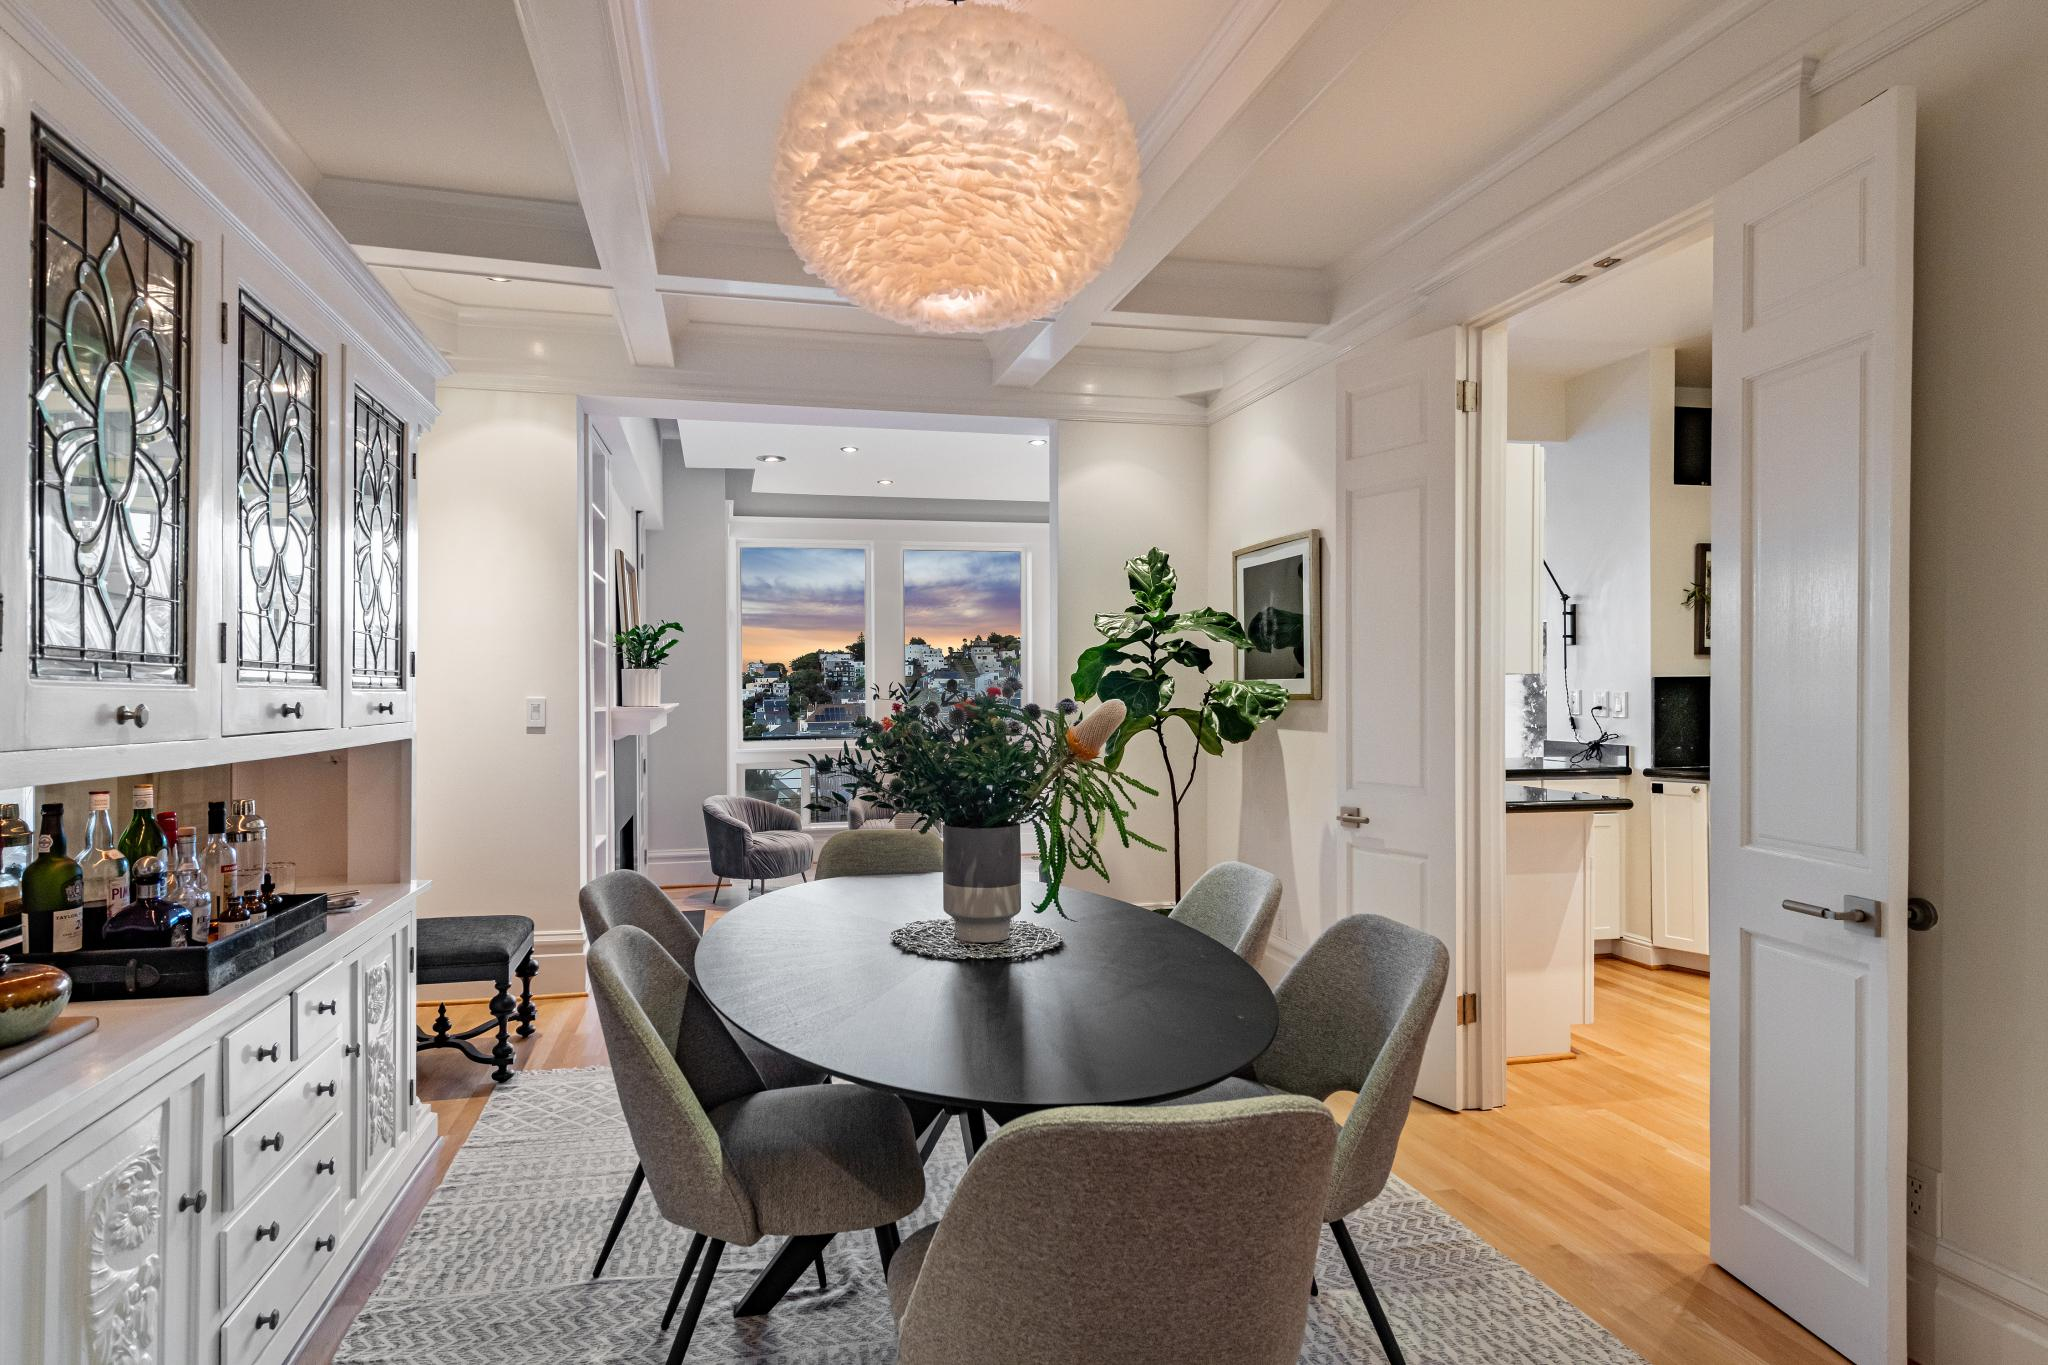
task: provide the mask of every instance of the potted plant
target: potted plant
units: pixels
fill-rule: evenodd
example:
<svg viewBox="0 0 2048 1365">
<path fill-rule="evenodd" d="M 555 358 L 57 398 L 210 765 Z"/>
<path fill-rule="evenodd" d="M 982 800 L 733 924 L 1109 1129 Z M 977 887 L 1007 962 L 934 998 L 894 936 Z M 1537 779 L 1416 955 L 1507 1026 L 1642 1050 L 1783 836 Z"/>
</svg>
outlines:
<svg viewBox="0 0 2048 1365">
<path fill-rule="evenodd" d="M 921 817 L 920 829 L 943 828 L 944 904 L 962 942 L 1002 942 L 1022 907 L 1022 828 L 1032 828 L 1045 893 L 1033 909 L 1057 908 L 1064 875 L 1075 866 L 1107 876 L 1098 837 L 1108 827 L 1127 846 L 1133 841 L 1159 848 L 1129 830 L 1126 821 L 1135 793 L 1154 794 L 1154 790 L 1100 762 L 1126 717 L 1122 702 L 1107 701 L 1084 716 L 1072 700 L 1052 708 L 1016 704 L 997 688 L 949 703 L 912 704 L 901 688 L 895 688 L 885 718 L 866 722 L 859 736 L 838 754 L 803 761 L 816 773 L 845 775 L 824 809 L 864 798 Z"/>
<path fill-rule="evenodd" d="M 667 638 L 672 634 L 680 637 L 684 629 L 678 622 L 669 621 L 656 625 L 636 625 L 616 632 L 615 640 L 622 666 L 620 705 L 630 707 L 657 706 L 661 704 L 660 675 L 659 670 L 679 641 Z"/>
</svg>

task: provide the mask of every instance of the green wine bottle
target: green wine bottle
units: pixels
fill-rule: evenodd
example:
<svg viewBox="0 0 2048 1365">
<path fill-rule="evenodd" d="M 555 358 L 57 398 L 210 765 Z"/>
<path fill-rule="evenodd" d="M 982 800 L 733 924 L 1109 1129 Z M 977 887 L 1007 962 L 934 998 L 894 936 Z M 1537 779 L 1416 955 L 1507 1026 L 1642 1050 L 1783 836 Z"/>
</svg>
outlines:
<svg viewBox="0 0 2048 1365">
<path fill-rule="evenodd" d="M 43 804 L 37 844 L 38 855 L 22 875 L 22 898 L 26 950 L 32 954 L 75 952 L 83 948 L 84 874 L 79 864 L 69 856 L 63 829 L 63 805 L 59 803 Z"/>
<path fill-rule="evenodd" d="M 167 847 L 155 816 L 153 783 L 138 783 L 133 789 L 133 815 L 118 844 L 118 850 L 127 861 L 130 871 L 130 903 L 139 898 L 140 888 L 133 877 L 140 858 L 153 855 L 168 864 Z"/>
</svg>

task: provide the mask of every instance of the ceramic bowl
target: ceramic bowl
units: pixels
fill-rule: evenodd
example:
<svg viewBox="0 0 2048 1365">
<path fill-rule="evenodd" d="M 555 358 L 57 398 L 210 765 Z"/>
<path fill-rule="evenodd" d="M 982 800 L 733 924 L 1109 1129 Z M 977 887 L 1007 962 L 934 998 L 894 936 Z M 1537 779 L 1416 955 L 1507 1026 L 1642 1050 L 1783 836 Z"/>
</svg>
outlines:
<svg viewBox="0 0 2048 1365">
<path fill-rule="evenodd" d="M 69 1001 L 72 990 L 72 980 L 64 971 L 53 966 L 34 964 L 9 965 L 5 956 L 0 956 L 0 1048 L 14 1046 L 39 1036 L 54 1023 Z"/>
</svg>

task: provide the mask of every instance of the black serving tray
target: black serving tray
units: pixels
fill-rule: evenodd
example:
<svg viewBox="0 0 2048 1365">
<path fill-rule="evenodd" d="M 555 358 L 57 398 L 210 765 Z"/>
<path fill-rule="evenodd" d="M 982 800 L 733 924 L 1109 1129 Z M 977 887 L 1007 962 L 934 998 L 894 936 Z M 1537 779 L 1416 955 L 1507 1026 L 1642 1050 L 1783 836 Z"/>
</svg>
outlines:
<svg viewBox="0 0 2048 1365">
<path fill-rule="evenodd" d="M 286 896 L 282 907 L 267 916 L 209 944 L 169 948 L 96 949 L 52 954 L 16 954 L 16 960 L 52 964 L 62 969 L 73 978 L 73 1000 L 98 1000 L 211 994 L 327 932 L 328 903 L 325 892 Z"/>
</svg>

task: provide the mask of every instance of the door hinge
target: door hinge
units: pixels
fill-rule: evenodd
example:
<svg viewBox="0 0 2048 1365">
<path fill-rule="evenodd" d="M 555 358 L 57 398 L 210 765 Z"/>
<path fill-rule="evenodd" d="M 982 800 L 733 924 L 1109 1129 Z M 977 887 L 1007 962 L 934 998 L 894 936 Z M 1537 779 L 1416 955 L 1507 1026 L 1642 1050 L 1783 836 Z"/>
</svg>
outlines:
<svg viewBox="0 0 2048 1365">
<path fill-rule="evenodd" d="M 229 304 L 224 298 L 220 304 L 220 342 L 224 346 L 229 345 Z"/>
<path fill-rule="evenodd" d="M 408 1080 L 408 1102 L 409 1106 L 417 1106 L 416 1080 Z"/>
<path fill-rule="evenodd" d="M 411 650 L 408 655 L 408 676 L 416 678 L 417 672 L 417 650 Z"/>
<path fill-rule="evenodd" d="M 219 662 L 225 664 L 228 660 L 228 623 L 224 621 L 219 625 L 218 646 L 218 652 Z"/>
<path fill-rule="evenodd" d="M 411 453 L 410 460 L 411 477 L 415 482 L 419 476 L 419 457 L 416 450 Z"/>
<path fill-rule="evenodd" d="M 1462 993 L 1457 998 L 1457 1022 L 1460 1026 L 1475 1023 L 1479 1020 L 1479 999 L 1476 993 Z"/>
<path fill-rule="evenodd" d="M 408 948 L 409 970 L 416 974 L 417 966 L 417 957 L 416 948 Z"/>
<path fill-rule="evenodd" d="M 1478 411 L 1479 403 L 1479 382 L 1475 380 L 1459 380 L 1456 389 L 1456 410 L 1461 413 L 1473 413 Z"/>
</svg>

